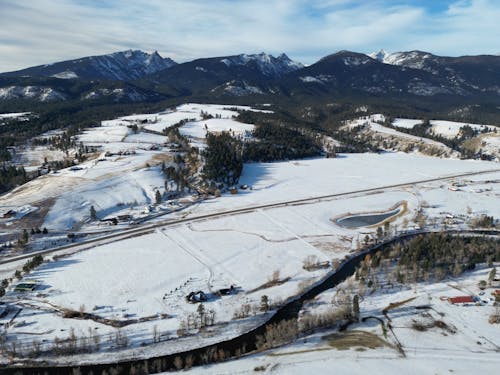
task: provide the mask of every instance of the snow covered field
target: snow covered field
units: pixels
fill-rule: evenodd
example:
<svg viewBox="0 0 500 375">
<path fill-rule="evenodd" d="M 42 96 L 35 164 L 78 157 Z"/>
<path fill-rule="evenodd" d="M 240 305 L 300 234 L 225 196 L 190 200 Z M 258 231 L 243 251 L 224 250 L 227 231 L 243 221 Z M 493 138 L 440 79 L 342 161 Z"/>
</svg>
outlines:
<svg viewBox="0 0 500 375">
<path fill-rule="evenodd" d="M 378 147 L 385 149 L 388 147 L 383 145 L 396 140 L 396 146 L 398 150 L 411 150 L 417 147 L 417 153 L 428 154 L 435 155 L 437 150 L 441 156 L 456 157 L 460 155 L 444 144 L 425 137 L 420 137 L 409 134 L 381 125 L 380 122 L 385 121 L 385 116 L 378 114 L 366 116 L 349 121 L 346 126 L 347 128 L 363 127 L 363 132 L 371 137 L 374 137 L 374 141 L 381 141 Z M 411 128 L 417 124 L 420 120 L 401 119 L 396 119 L 395 124 L 399 124 L 404 128 Z"/>
<path fill-rule="evenodd" d="M 216 133 L 224 131 L 228 131 L 236 136 L 243 136 L 252 132 L 254 128 L 254 125 L 238 122 L 231 119 L 210 119 L 194 122 L 190 122 L 181 128 L 181 133 L 192 138 L 204 139 L 207 132 L 211 132 Z"/>
<path fill-rule="evenodd" d="M 432 133 L 443 136 L 447 138 L 455 138 L 459 133 L 462 127 L 469 126 L 473 129 L 481 132 L 486 130 L 490 132 L 494 130 L 500 131 L 500 129 L 496 126 L 484 125 L 464 123 L 458 122 L 438 120 L 432 120 L 430 122 L 432 126 Z"/>
<path fill-rule="evenodd" d="M 182 120 L 193 119 L 201 119 L 202 113 L 217 117 L 206 121 L 188 123 L 180 131 L 192 137 L 194 141 L 202 145 L 206 127 L 210 131 L 230 130 L 242 136 L 253 129 L 253 125 L 243 124 L 232 119 L 239 114 L 236 110 L 254 110 L 244 106 L 190 104 L 180 105 L 175 111 L 145 115 L 135 115 L 102 122 L 101 126 L 87 129 L 79 135 L 77 141 L 88 147 L 94 147 L 100 155 L 77 166 L 38 178 L 12 191 L 0 199 L 0 204 L 7 209 L 31 204 L 35 206 L 47 204 L 48 200 L 55 200 L 42 225 L 50 229 L 70 229 L 78 227 L 88 218 L 90 206 L 94 206 L 100 218 L 119 212 L 125 215 L 127 207 L 138 207 L 139 211 L 154 201 L 156 191 L 164 192 L 165 178 L 158 167 L 147 167 L 148 164 L 154 166 L 172 159 L 172 155 L 167 145 L 168 137 L 142 131 L 140 127 L 155 131 L 160 131 Z M 49 161 L 64 157 L 61 151 L 49 150 L 44 146 L 33 149 L 28 149 L 17 156 L 21 164 L 39 166 L 46 157 Z M 140 126 L 136 132 L 133 128 L 134 124 Z"/>
<path fill-rule="evenodd" d="M 146 129 L 158 132 L 162 132 L 164 129 L 176 124 L 183 120 L 187 120 L 198 121 L 202 120 L 202 112 L 217 119 L 228 120 L 220 123 L 214 122 L 214 126 L 217 125 L 215 131 L 229 130 L 232 127 L 236 129 L 239 123 L 231 119 L 239 115 L 237 111 L 257 111 L 266 113 L 270 113 L 273 111 L 265 110 L 260 110 L 254 109 L 248 106 L 223 105 L 213 104 L 204 104 L 188 103 L 179 106 L 172 110 L 151 114 L 142 114 L 123 117 L 120 119 L 129 121 L 146 120 L 150 122 L 144 125 Z"/>
<path fill-rule="evenodd" d="M 468 126 L 477 131 L 484 132 L 482 131 L 492 132 L 496 129 L 497 132 L 500 131 L 499 127 L 495 125 L 485 125 L 451 121 L 441 120 L 431 120 L 430 123 L 432 127 L 431 130 L 435 135 L 439 135 L 448 138 L 454 138 L 458 136 L 460 131 L 464 126 Z M 393 126 L 397 127 L 406 128 L 412 128 L 416 125 L 422 123 L 422 120 L 416 119 L 410 119 L 396 118 L 393 123 Z"/>
<path fill-rule="evenodd" d="M 405 203 L 406 210 L 391 223 L 392 227 L 401 230 L 415 225 L 417 211 L 421 209 L 439 225 L 446 215 L 458 216 L 468 211 L 472 216 L 484 213 L 500 217 L 500 174 L 496 172 L 457 180 L 461 190 L 449 191 L 453 181 L 427 183 L 422 185 L 388 189 L 377 192 L 361 193 L 240 214 L 200 220 L 160 228 L 155 232 L 101 246 L 47 263 L 28 277 L 40 281 L 40 289 L 21 298 L 24 309 L 16 319 L 26 324 L 9 329 L 9 337 L 15 337 L 21 342 L 31 342 L 33 335 L 50 343 L 55 336 L 66 337 L 72 326 L 77 336 L 96 329 L 105 338 L 116 333 L 116 328 L 90 320 L 63 319 L 57 311 L 61 309 L 82 310 L 110 320 L 145 319 L 120 329 L 129 339 L 131 348 L 138 348 L 143 343 L 151 344 L 154 326 L 166 341 L 152 346 L 149 353 L 165 353 L 202 345 L 220 338 L 233 337 L 257 324 L 265 317 L 256 310 L 262 295 L 267 295 L 272 304 L 294 295 L 328 272 L 328 268 L 310 272 L 302 268 L 308 256 L 318 262 L 334 262 L 351 253 L 367 235 L 374 234 L 376 227 L 348 229 L 335 225 L 335 219 L 344 215 L 385 211 L 397 204 Z M 292 162 L 247 165 L 242 180 L 253 187 L 237 195 L 225 195 L 218 199 L 202 203 L 183 216 L 280 201 L 357 190 L 394 183 L 405 182 L 468 171 L 494 169 L 495 163 L 438 159 L 411 155 L 390 153 L 379 155 L 365 154 L 342 156 L 336 159 L 314 159 Z M 189 314 L 196 314 L 197 305 L 190 304 L 184 299 L 188 293 L 201 290 L 211 296 L 204 308 L 214 311 L 216 324 L 208 337 L 202 338 L 198 335 L 178 338 L 178 331 Z M 230 296 L 216 297 L 211 293 L 234 284 L 239 292 Z M 250 305 L 250 318 L 232 320 L 244 305 Z M 117 353 L 115 358 L 125 358 L 133 354 L 130 349 Z M 100 354 L 84 356 L 86 361 L 96 360 Z M 268 284 L 274 277 L 276 285 Z M 358 168 L 359 176 L 351 173 Z M 18 298 L 14 293 L 7 298 Z M 387 164 L 393 167 L 387 172 Z M 414 166 L 408 171 L 407 164 Z"/>
<path fill-rule="evenodd" d="M 384 186 L 448 176 L 463 173 L 498 169 L 498 163 L 469 160 L 442 159 L 402 153 L 392 153 L 374 154 L 367 153 L 363 154 L 342 154 L 335 158 L 322 158 L 283 162 L 245 164 L 239 183 L 249 185 L 253 190 L 240 190 L 238 195 L 227 194 L 218 199 L 196 206 L 196 213 L 201 213 L 287 201 L 348 192 Z"/>
<path fill-rule="evenodd" d="M 396 118 L 393 122 L 393 126 L 403 128 L 413 128 L 414 126 L 422 123 L 422 120 L 415 119 Z"/>
<path fill-rule="evenodd" d="M 52 149 L 46 146 L 34 146 L 30 147 L 17 147 L 13 156 L 13 161 L 16 165 L 23 166 L 27 172 L 28 171 L 37 170 L 44 162 L 48 162 L 62 160 L 66 159 L 68 156 L 63 151 L 56 149 Z"/>
<path fill-rule="evenodd" d="M 173 110 L 162 113 L 143 115 L 138 115 L 123 117 L 122 120 L 130 120 L 149 121 L 144 127 L 151 131 L 160 132 L 182 121 L 188 122 L 180 128 L 180 133 L 190 138 L 192 145 L 200 148 L 204 148 L 204 140 L 207 132 L 212 132 L 216 133 L 224 131 L 229 131 L 235 136 L 248 137 L 254 128 L 254 125 L 241 123 L 233 119 L 238 116 L 238 111 L 257 111 L 267 113 L 271 113 L 271 111 L 265 110 L 259 110 L 246 106 L 187 103 L 177 107 Z M 204 119 L 207 116 L 214 117 Z"/>
<path fill-rule="evenodd" d="M 375 234 L 376 226 L 347 229 L 336 224 L 336 219 L 349 215 L 377 213 L 401 207 L 401 212 L 391 219 L 391 228 L 401 230 L 419 227 L 417 213 L 426 215 L 427 226 L 466 228 L 472 218 L 484 214 L 500 217 L 500 174 L 497 163 L 491 162 L 427 157 L 417 153 L 387 152 L 378 154 L 340 154 L 335 158 L 319 158 L 282 162 L 245 164 L 237 195 L 226 193 L 216 199 L 201 200 L 181 211 L 169 213 L 152 220 L 187 219 L 200 215 L 321 196 L 349 193 L 344 195 L 167 225 L 133 237 L 104 244 L 64 257 L 51 259 L 26 277 L 40 284 L 35 291 L 22 294 L 9 290 L 4 300 L 23 309 L 7 332 L 10 339 L 29 344 L 35 338 L 48 344 L 56 338 L 67 338 L 72 328 L 78 337 L 95 331 L 105 341 L 100 352 L 86 355 L 78 360 L 95 361 L 107 357 L 117 330 L 110 322 L 128 322 L 119 332 L 129 338 L 129 348 L 112 355 L 116 359 L 173 352 L 236 336 L 255 326 L 267 318 L 258 308 L 263 294 L 276 304 L 294 296 L 329 272 L 332 264 L 355 252 L 364 238 Z M 94 206 L 100 218 L 138 212 L 154 204 L 156 191 L 165 192 L 165 178 L 159 163 L 169 165 L 172 157 L 168 137 L 157 133 L 181 120 L 192 119 L 179 129 L 195 142 L 205 137 L 206 131 L 230 130 L 244 137 L 254 125 L 238 123 L 232 118 L 238 113 L 228 106 L 187 104 L 169 112 L 131 116 L 103 122 L 102 126 L 85 130 L 78 138 L 86 146 L 96 147 L 96 157 L 77 166 L 43 176 L 16 189 L 0 198 L 2 209 L 28 207 L 33 211 L 50 204 L 42 224 L 52 230 L 79 230 L 88 219 L 90 206 Z M 202 335 L 189 330 L 183 332 L 189 316 L 196 316 L 198 305 L 186 301 L 187 294 L 202 290 L 210 298 L 203 306 L 214 313 L 215 325 Z M 435 145 L 432 141 L 404 134 L 378 124 L 384 118 L 379 115 L 360 121 L 376 133 Z M 493 171 L 487 174 L 415 184 L 419 181 L 481 171 Z M 63 313 L 72 310 L 96 315 L 101 320 L 64 318 Z M 354 358 L 376 352 L 399 361 L 398 355 L 388 348 L 363 353 L 351 351 Z M 311 271 L 304 268 L 307 258 L 329 266 Z M 236 294 L 216 297 L 216 291 L 236 286 Z M 23 262 L 0 270 L 0 276 L 7 277 Z M 329 350 L 310 354 L 328 364 L 330 360 L 320 356 L 333 351 Z M 291 368 L 284 367 L 283 372 L 305 370 L 291 361 Z M 250 312 L 247 317 L 234 319 L 246 306 Z M 152 345 L 154 331 L 159 332 L 161 342 Z M 217 118 L 202 120 L 202 111 Z M 377 191 L 362 191 L 387 186 Z M 95 230 L 91 225 L 83 229 Z"/>
<path fill-rule="evenodd" d="M 479 141 L 477 147 L 477 151 L 481 150 L 485 153 L 491 155 L 496 156 L 497 160 L 500 160 L 500 132 L 496 133 L 488 133 L 479 135 L 477 138 Z"/>
<path fill-rule="evenodd" d="M 376 373 L 393 374 L 441 374 L 445 373 L 466 374 L 473 372 L 489 374 L 494 373 L 500 364 L 498 353 L 500 345 L 500 337 L 497 327 L 488 323 L 488 316 L 494 312 L 493 303 L 488 296 L 493 289 L 488 287 L 481 298 L 487 301 L 479 306 L 467 306 L 453 305 L 441 298 L 467 294 L 478 295 L 481 291 L 477 288 L 478 281 L 487 279 L 490 268 L 483 268 L 455 279 L 437 283 L 419 283 L 407 289 L 385 293 L 378 292 L 366 295 L 360 302 L 361 316 L 375 316 L 385 319 L 381 311 L 391 303 L 416 298 L 401 307 L 389 312 L 394 334 L 389 331 L 385 339 L 379 323 L 372 319 L 362 323 L 351 325 L 346 333 L 338 334 L 339 339 L 343 336 L 360 337 L 357 342 L 343 349 L 337 349 L 335 343 L 330 345 L 328 330 L 302 338 L 287 346 L 225 363 L 195 368 L 189 372 L 195 374 L 209 372 L 213 374 L 254 373 L 258 370 L 280 374 L 327 373 L 331 371 L 340 374 Z M 323 293 L 307 305 L 305 315 L 335 309 L 334 302 L 338 287 Z M 435 321 L 443 321 L 448 328 L 434 327 L 421 332 L 413 328 L 414 323 L 427 324 Z M 369 348 L 370 343 L 376 342 L 373 337 L 383 340 L 388 344 L 375 348 Z M 400 342 L 405 353 L 405 358 L 396 349 L 396 338 Z M 425 309 L 416 309 L 415 306 L 430 306 Z M 347 282 L 340 286 L 346 287 Z"/>
</svg>

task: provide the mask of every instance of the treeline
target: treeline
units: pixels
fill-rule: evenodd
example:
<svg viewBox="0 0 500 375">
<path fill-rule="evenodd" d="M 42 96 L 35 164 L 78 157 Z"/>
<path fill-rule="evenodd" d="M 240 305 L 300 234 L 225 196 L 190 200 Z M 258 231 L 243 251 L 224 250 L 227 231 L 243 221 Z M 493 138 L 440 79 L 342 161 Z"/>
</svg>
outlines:
<svg viewBox="0 0 500 375">
<path fill-rule="evenodd" d="M 6 148 L 23 143 L 30 139 L 52 130 L 63 129 L 67 131 L 67 135 L 60 141 L 58 147 L 62 149 L 67 148 L 69 139 L 83 128 L 99 126 L 101 121 L 107 119 L 113 119 L 117 117 L 127 115 L 135 112 L 140 113 L 164 109 L 164 105 L 157 103 L 138 103 L 103 105 L 93 105 L 89 103 L 73 102 L 43 103 L 43 105 L 23 102 L 17 111 L 29 111 L 36 112 L 37 116 L 32 116 L 29 121 L 11 121 L 7 124 L 0 126 L 0 161 L 5 161 L 10 160 L 10 155 Z"/>
<path fill-rule="evenodd" d="M 486 263 L 490 265 L 500 260 L 500 243 L 498 239 L 483 237 L 465 237 L 440 233 L 433 233 L 425 235 L 420 235 L 408 241 L 394 244 L 386 251 L 379 251 L 372 256 L 367 256 L 356 272 L 356 279 L 366 283 L 369 288 L 378 284 L 377 274 L 388 272 L 387 282 L 403 284 L 410 282 L 419 282 L 431 280 L 439 281 L 449 277 L 456 277 L 467 271 L 472 270 L 480 263 Z"/>
<path fill-rule="evenodd" d="M 357 127 L 349 130 L 339 130 L 335 132 L 333 137 L 340 142 L 341 146 L 336 146 L 336 152 L 341 153 L 353 153 L 376 152 L 382 151 L 372 143 L 372 138 L 362 133 L 362 127 Z"/>
<path fill-rule="evenodd" d="M 3 193 L 15 187 L 28 181 L 29 179 L 26 172 L 23 167 L 8 166 L 4 165 L 0 169 L 0 193 Z"/>
<path fill-rule="evenodd" d="M 411 128 L 406 128 L 396 127 L 392 125 L 393 121 L 393 117 L 386 117 L 384 125 L 385 126 L 392 128 L 398 131 L 419 137 L 427 138 L 441 143 L 456 151 L 460 152 L 464 158 L 473 158 L 490 159 L 490 157 L 467 147 L 464 143 L 465 142 L 483 133 L 491 131 L 497 132 L 495 128 L 491 128 L 485 127 L 484 129 L 480 130 L 475 129 L 468 125 L 466 125 L 461 128 L 458 136 L 453 138 L 448 138 L 432 132 L 432 125 L 428 119 L 424 119 L 421 124 L 418 124 Z"/>
<path fill-rule="evenodd" d="M 242 142 L 234 138 L 228 132 L 223 132 L 219 134 L 208 133 L 206 138 L 207 146 L 202 155 L 205 161 L 202 171 L 204 178 L 207 182 L 213 182 L 231 185 L 236 184 L 241 174 L 243 168 L 242 149 Z"/>
<path fill-rule="evenodd" d="M 244 161 L 261 161 L 266 162 L 279 160 L 294 159 L 317 156 L 322 153 L 322 146 L 320 141 L 296 128 L 292 128 L 267 122 L 257 125 L 253 132 L 256 142 L 249 141 L 244 144 L 243 157 Z"/>
</svg>

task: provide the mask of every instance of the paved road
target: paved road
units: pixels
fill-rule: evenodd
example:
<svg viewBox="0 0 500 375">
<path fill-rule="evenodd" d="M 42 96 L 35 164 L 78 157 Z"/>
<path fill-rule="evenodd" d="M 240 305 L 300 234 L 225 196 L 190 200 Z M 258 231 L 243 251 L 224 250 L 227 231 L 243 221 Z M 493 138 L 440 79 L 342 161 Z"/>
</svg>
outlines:
<svg viewBox="0 0 500 375">
<path fill-rule="evenodd" d="M 109 234 L 96 238 L 55 248 L 40 251 L 1 260 L 0 265 L 14 262 L 32 257 L 35 255 L 46 255 L 68 250 L 80 248 L 93 247 L 115 241 L 147 233 L 157 228 L 167 226 L 183 223 L 230 215 L 253 212 L 262 209 L 275 208 L 298 204 L 307 203 L 356 194 L 373 192 L 388 189 L 412 186 L 427 183 L 447 180 L 491 173 L 500 172 L 500 168 L 478 172 L 471 172 L 428 179 L 364 189 L 341 193 L 330 194 L 319 196 L 266 204 L 230 210 L 207 214 L 199 215 L 181 219 L 170 219 L 136 228 L 123 230 L 118 233 Z"/>
</svg>

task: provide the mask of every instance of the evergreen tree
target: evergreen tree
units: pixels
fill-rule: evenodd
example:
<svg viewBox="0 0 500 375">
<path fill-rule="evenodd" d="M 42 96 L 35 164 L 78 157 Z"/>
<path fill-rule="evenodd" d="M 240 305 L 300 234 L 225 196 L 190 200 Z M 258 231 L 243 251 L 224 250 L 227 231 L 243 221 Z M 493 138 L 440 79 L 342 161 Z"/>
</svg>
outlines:
<svg viewBox="0 0 500 375">
<path fill-rule="evenodd" d="M 355 321 L 359 321 L 360 314 L 359 297 L 356 293 L 356 296 L 355 294 L 352 301 L 353 317 Z"/>
<path fill-rule="evenodd" d="M 260 310 L 264 312 L 267 312 L 269 309 L 269 300 L 267 295 L 262 295 L 261 297 Z"/>
<path fill-rule="evenodd" d="M 93 205 L 90 208 L 90 217 L 92 220 L 96 220 L 97 218 L 97 214 L 95 209 Z"/>
<path fill-rule="evenodd" d="M 29 240 L 29 235 L 27 230 L 25 229 L 23 229 L 22 236 L 21 238 L 22 244 L 27 244 Z"/>
<path fill-rule="evenodd" d="M 490 272 L 488 278 L 489 283 L 491 286 L 491 284 L 494 280 L 496 277 L 496 268 L 493 268 Z"/>
</svg>

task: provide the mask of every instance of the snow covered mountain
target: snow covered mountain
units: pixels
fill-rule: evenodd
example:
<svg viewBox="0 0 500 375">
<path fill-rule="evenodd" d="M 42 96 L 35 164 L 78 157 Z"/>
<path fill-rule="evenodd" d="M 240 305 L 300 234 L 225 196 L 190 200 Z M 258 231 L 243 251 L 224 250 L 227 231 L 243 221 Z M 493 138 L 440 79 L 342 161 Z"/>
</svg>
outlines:
<svg viewBox="0 0 500 375">
<path fill-rule="evenodd" d="M 403 95 L 430 96 L 440 94 L 457 94 L 447 87 L 442 87 L 442 83 L 439 79 L 424 71 L 405 69 L 400 67 L 382 63 L 364 54 L 347 51 L 341 51 L 321 59 L 316 63 L 286 76 L 282 85 L 292 96 L 297 96 L 312 92 L 316 95 L 325 95 L 325 93 L 340 95 L 356 92 L 366 95 L 383 96 Z"/>
<path fill-rule="evenodd" d="M 20 76 L 43 77 L 52 77 L 64 79 L 75 79 L 77 78 L 89 80 L 95 79 L 108 80 L 118 80 L 122 81 L 139 79 L 176 65 L 174 61 L 169 58 L 162 58 L 156 51 L 150 54 L 139 50 L 129 50 L 105 55 L 93 56 L 50 64 L 33 67 L 13 72 L 3 73 L 2 76 Z"/>
<path fill-rule="evenodd" d="M 247 66 L 255 66 L 265 75 L 271 77 L 279 77 L 304 67 L 304 65 L 298 62 L 291 60 L 287 55 L 283 53 L 276 57 L 263 52 L 259 54 L 242 54 L 235 56 L 231 56 L 221 59 L 221 62 L 228 66 L 234 65 Z"/>
<path fill-rule="evenodd" d="M 382 49 L 377 52 L 374 52 L 367 55 L 370 57 L 381 62 L 385 62 L 386 58 L 392 54 L 389 53 L 383 49 Z"/>
<path fill-rule="evenodd" d="M 393 65 L 408 67 L 410 68 L 427 70 L 432 72 L 431 69 L 425 69 L 429 67 L 426 63 L 426 60 L 432 60 L 438 57 L 429 53 L 420 51 L 398 52 L 393 53 L 389 53 L 383 49 L 378 52 L 370 54 L 369 56 L 383 63 Z"/>
<path fill-rule="evenodd" d="M 255 95 L 261 95 L 272 92 L 271 86 L 278 80 L 287 75 L 303 68 L 302 64 L 292 61 L 287 55 L 282 54 L 277 57 L 263 53 L 258 54 L 246 54 L 200 59 L 184 63 L 160 72 L 152 77 L 156 82 L 173 87 L 179 92 L 192 94 L 209 93 L 216 96 L 227 95 L 232 96 Z"/>
<path fill-rule="evenodd" d="M 427 52 L 417 51 L 389 53 L 383 50 L 370 55 L 348 51 L 342 51 L 329 55 L 306 67 L 283 54 L 276 57 L 265 53 L 253 54 L 243 54 L 199 59 L 179 64 L 163 58 L 156 52 L 151 54 L 132 50 L 105 55 L 89 57 L 0 74 L 0 101 L 24 99 L 34 101 L 57 101 L 130 102 L 146 102 L 175 97 L 208 98 L 258 96 L 292 98 L 330 98 L 351 95 L 363 97 L 405 98 L 411 101 L 422 102 L 420 98 L 431 97 L 448 101 L 457 99 L 472 102 L 477 100 L 489 102 L 500 97 L 500 56 L 486 55 L 454 57 L 437 56 Z"/>
<path fill-rule="evenodd" d="M 457 93 L 463 96 L 478 93 L 500 94 L 500 57 L 493 55 L 484 55 L 452 57 L 437 56 L 427 52 L 419 51 L 414 51 L 390 53 L 381 50 L 380 52 L 372 54 L 370 56 L 385 64 L 407 68 L 421 70 L 429 73 L 436 77 L 443 79 L 443 87 L 449 88 L 453 92 Z"/>
</svg>

